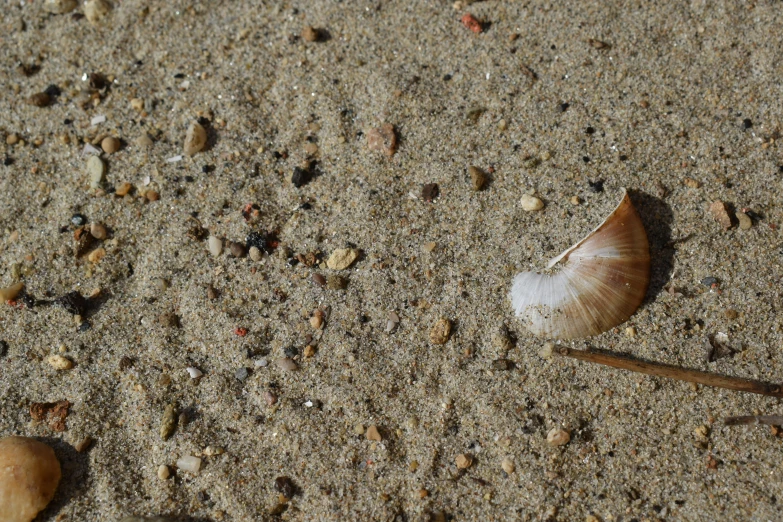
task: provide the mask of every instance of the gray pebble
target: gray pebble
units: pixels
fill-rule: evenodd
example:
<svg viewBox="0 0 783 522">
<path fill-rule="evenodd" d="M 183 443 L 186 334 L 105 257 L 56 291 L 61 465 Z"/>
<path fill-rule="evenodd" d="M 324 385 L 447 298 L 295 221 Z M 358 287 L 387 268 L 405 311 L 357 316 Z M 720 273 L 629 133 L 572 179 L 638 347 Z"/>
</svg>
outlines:
<svg viewBox="0 0 783 522">
<path fill-rule="evenodd" d="M 278 367 L 286 371 L 292 371 L 298 368 L 297 364 L 291 359 L 286 357 L 287 358 L 281 358 L 276 360 L 275 363 Z"/>
<path fill-rule="evenodd" d="M 237 369 L 235 373 L 235 377 L 240 381 L 244 382 L 248 377 L 250 372 L 249 373 L 249 369 L 245 367 L 240 367 L 242 368 Z"/>
</svg>

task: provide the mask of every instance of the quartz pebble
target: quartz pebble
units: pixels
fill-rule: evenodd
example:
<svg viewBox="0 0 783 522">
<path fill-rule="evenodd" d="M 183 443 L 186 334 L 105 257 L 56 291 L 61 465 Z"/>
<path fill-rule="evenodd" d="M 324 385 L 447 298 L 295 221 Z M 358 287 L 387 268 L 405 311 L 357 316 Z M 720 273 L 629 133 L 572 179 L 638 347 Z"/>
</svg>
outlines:
<svg viewBox="0 0 783 522">
<path fill-rule="evenodd" d="M 456 457 L 455 461 L 457 468 L 462 469 L 467 469 L 472 465 L 473 461 L 473 457 L 468 454 L 461 454 Z"/>
<path fill-rule="evenodd" d="M 111 4 L 106 0 L 87 0 L 83 6 L 85 16 L 91 24 L 96 25 L 111 11 Z"/>
<path fill-rule="evenodd" d="M 109 154 L 113 154 L 113 153 L 118 151 L 120 147 L 120 141 L 116 137 L 108 136 L 101 141 L 101 147 L 105 153 Z"/>
<path fill-rule="evenodd" d="M 709 209 L 714 219 L 722 226 L 724 230 L 728 230 L 732 226 L 732 222 L 731 217 L 728 213 L 725 203 L 719 200 L 717 200 L 710 204 Z"/>
<path fill-rule="evenodd" d="M 523 195 L 520 201 L 520 204 L 523 210 L 529 212 L 541 210 L 545 206 L 542 200 L 534 196 L 530 195 Z"/>
<path fill-rule="evenodd" d="M 359 250 L 351 248 L 347 248 L 345 249 L 337 249 L 332 253 L 327 261 L 327 267 L 333 270 L 342 270 L 347 268 L 359 257 Z"/>
<path fill-rule="evenodd" d="M 551 446 L 561 446 L 567 444 L 570 440 L 570 436 L 569 432 L 563 429 L 559 428 L 553 428 L 548 432 L 547 437 L 547 443 Z"/>
<path fill-rule="evenodd" d="M 105 165 L 101 159 L 97 156 L 91 156 L 87 162 L 87 171 L 89 179 L 90 188 L 99 188 L 104 180 L 105 170 Z"/>
<path fill-rule="evenodd" d="M 508 474 L 512 474 L 515 470 L 515 465 L 512 459 L 508 458 L 504 458 L 501 463 L 501 466 L 504 472 Z"/>
<path fill-rule="evenodd" d="M 198 368 L 191 366 L 186 368 L 187 371 L 191 379 L 196 379 L 202 376 L 204 374 Z"/>
<path fill-rule="evenodd" d="M 297 369 L 297 365 L 291 358 L 285 357 L 287 358 L 281 358 L 276 360 L 275 363 L 280 369 L 287 371 L 292 371 Z"/>
<path fill-rule="evenodd" d="M 397 148 L 397 138 L 394 126 L 388 123 L 385 123 L 379 127 L 371 129 L 367 133 L 367 138 L 368 148 L 371 150 L 383 153 L 390 157 L 393 156 Z"/>
<path fill-rule="evenodd" d="M 57 370 L 67 370 L 73 368 L 73 362 L 67 358 L 63 356 L 59 355 L 54 355 L 47 357 L 47 363 Z"/>
<path fill-rule="evenodd" d="M 249 255 L 250 259 L 256 262 L 260 261 L 262 258 L 261 251 L 255 246 L 251 246 L 249 250 Z"/>
<path fill-rule="evenodd" d="M 0 439 L 0 520 L 7 522 L 29 522 L 35 518 L 38 512 L 45 508 L 53 497 L 61 478 L 60 464 L 52 448 L 45 444 L 30 438 L 13 436 Z"/>
<path fill-rule="evenodd" d="M 366 429 L 365 435 L 368 440 L 375 441 L 381 441 L 382 437 L 376 425 L 371 425 Z"/>
<path fill-rule="evenodd" d="M 215 257 L 219 257 L 223 250 L 223 243 L 221 239 L 215 236 L 210 236 L 208 242 L 208 246 L 210 253 Z"/>
<path fill-rule="evenodd" d="M 160 465 L 157 470 L 157 475 L 160 480 L 165 480 L 169 478 L 170 476 L 170 471 L 167 465 Z"/>
<path fill-rule="evenodd" d="M 194 121 L 187 130 L 183 148 L 183 152 L 188 156 L 192 156 L 201 151 L 205 147 L 207 140 L 207 134 L 205 128 L 200 124 Z"/>
<path fill-rule="evenodd" d="M 198 473 L 200 469 L 201 465 L 201 459 L 197 457 L 189 455 L 185 455 L 176 461 L 177 468 L 194 473 Z"/>
</svg>

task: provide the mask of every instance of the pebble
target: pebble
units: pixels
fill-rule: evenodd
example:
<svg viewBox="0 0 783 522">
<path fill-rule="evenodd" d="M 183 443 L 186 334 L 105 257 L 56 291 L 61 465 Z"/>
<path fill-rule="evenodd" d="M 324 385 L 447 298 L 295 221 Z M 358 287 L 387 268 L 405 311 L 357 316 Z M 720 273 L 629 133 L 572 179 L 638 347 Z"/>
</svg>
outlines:
<svg viewBox="0 0 783 522">
<path fill-rule="evenodd" d="M 229 250 L 232 256 L 236 258 L 240 258 L 245 256 L 246 252 L 245 246 L 240 243 L 236 242 L 229 242 Z"/>
<path fill-rule="evenodd" d="M 451 322 L 445 318 L 440 318 L 435 324 L 430 331 L 429 338 L 431 343 L 439 345 L 445 344 L 449 339 L 451 331 Z"/>
<path fill-rule="evenodd" d="M 317 330 L 322 328 L 324 323 L 324 312 L 319 309 L 314 312 L 309 321 L 313 329 Z"/>
<path fill-rule="evenodd" d="M 86 167 L 89 178 L 89 183 L 91 188 L 99 188 L 103 182 L 106 168 L 104 162 L 97 156 L 92 156 L 88 159 Z"/>
<path fill-rule="evenodd" d="M 383 153 L 390 157 L 393 156 L 397 149 L 397 137 L 393 124 L 385 123 L 379 127 L 371 129 L 367 133 L 367 138 L 368 148 L 374 151 Z"/>
<path fill-rule="evenodd" d="M 65 357 L 60 355 L 54 355 L 47 357 L 47 363 L 57 370 L 65 370 L 72 369 L 74 365 L 72 361 Z"/>
<path fill-rule="evenodd" d="M 103 18 L 111 11 L 111 4 L 106 0 L 87 0 L 83 6 L 85 16 L 91 24 L 98 25 Z"/>
<path fill-rule="evenodd" d="M 359 423 L 354 426 L 354 430 L 353 430 L 355 435 L 360 436 L 364 434 L 365 433 L 365 429 L 363 425 L 364 424 Z"/>
<path fill-rule="evenodd" d="M 277 395 L 270 391 L 266 391 L 263 395 L 264 399 L 267 404 L 267 405 L 272 406 L 277 403 L 278 399 Z"/>
<path fill-rule="evenodd" d="M 341 290 L 346 288 L 347 284 L 347 280 L 339 275 L 330 275 L 327 280 L 327 284 L 326 285 L 329 290 Z"/>
<path fill-rule="evenodd" d="M 296 487 L 291 479 L 287 477 L 282 476 L 275 479 L 275 489 L 285 497 L 288 499 L 294 498 L 293 497 L 296 492 Z"/>
<path fill-rule="evenodd" d="M 635 327 L 631 326 L 625 329 L 625 333 L 627 337 L 633 338 L 637 336 L 637 331 Z"/>
<path fill-rule="evenodd" d="M 477 167 L 473 166 L 469 166 L 468 171 L 470 175 L 473 189 L 474 191 L 478 191 L 482 190 L 486 182 L 486 175 L 483 170 Z"/>
<path fill-rule="evenodd" d="M 208 241 L 208 245 L 209 251 L 213 257 L 219 257 L 223 250 L 223 243 L 221 239 L 215 236 L 210 236 Z"/>
<path fill-rule="evenodd" d="M 15 299 L 20 293 L 24 288 L 24 283 L 20 282 L 13 285 L 6 287 L 0 288 L 0 301 L 11 301 Z"/>
<path fill-rule="evenodd" d="M 333 270 L 342 270 L 348 268 L 359 256 L 359 252 L 357 249 L 349 248 L 343 249 L 336 249 L 330 256 L 327 261 L 327 267 Z"/>
<path fill-rule="evenodd" d="M 177 423 L 177 412 L 176 405 L 172 403 L 166 406 L 161 421 L 159 432 L 160 436 L 164 441 L 169 439 L 175 431 Z"/>
<path fill-rule="evenodd" d="M 103 224 L 99 223 L 92 223 L 90 227 L 90 234 L 95 238 L 101 240 L 105 239 L 107 236 L 107 229 Z"/>
<path fill-rule="evenodd" d="M 569 432 L 563 429 L 559 428 L 553 428 L 548 432 L 547 437 L 547 443 L 551 446 L 562 446 L 566 444 L 570 441 L 570 436 Z"/>
<path fill-rule="evenodd" d="M 439 186 L 435 183 L 425 184 L 422 188 L 422 199 L 427 202 L 431 202 L 438 198 L 440 194 L 439 191 Z"/>
<path fill-rule="evenodd" d="M 385 331 L 387 333 L 392 333 L 396 329 L 400 322 L 400 319 L 398 313 L 391 311 L 388 316 Z"/>
<path fill-rule="evenodd" d="M 739 228 L 742 230 L 749 230 L 752 226 L 752 221 L 750 217 L 745 213 L 739 211 L 735 214 L 739 224 Z"/>
<path fill-rule="evenodd" d="M 65 14 L 74 10 L 78 5 L 78 0 L 45 0 L 43 7 L 48 12 L 55 14 Z"/>
<path fill-rule="evenodd" d="M 684 183 L 688 188 L 691 188 L 696 189 L 700 188 L 701 184 L 700 182 L 692 178 L 687 177 L 689 178 L 685 178 Z"/>
<path fill-rule="evenodd" d="M 138 147 L 147 148 L 152 147 L 154 143 L 152 139 L 145 133 L 136 138 L 135 143 Z"/>
<path fill-rule="evenodd" d="M 467 28 L 473 32 L 477 34 L 482 32 L 483 28 L 481 22 L 477 19 L 470 13 L 465 13 L 461 19 L 462 24 Z"/>
<path fill-rule="evenodd" d="M 129 194 L 133 187 L 131 183 L 126 182 L 122 182 L 115 190 L 115 195 L 120 196 L 118 197 L 123 197 L 128 194 Z"/>
<path fill-rule="evenodd" d="M 275 360 L 275 364 L 280 368 L 285 371 L 293 371 L 298 368 L 297 364 L 290 358 L 286 357 L 287 358 L 280 358 Z"/>
<path fill-rule="evenodd" d="M 130 516 L 122 519 L 120 522 L 175 522 L 174 520 L 166 517 L 154 516 L 156 517 L 142 517 Z"/>
<path fill-rule="evenodd" d="M 176 461 L 177 468 L 194 473 L 198 473 L 200 469 L 201 465 L 201 459 L 197 457 L 190 455 L 185 455 Z"/>
<path fill-rule="evenodd" d="M 316 273 L 315 272 L 312 276 L 312 281 L 322 287 L 326 285 L 326 279 L 323 275 Z"/>
<path fill-rule="evenodd" d="M 304 350 L 303 353 L 304 357 L 309 358 L 314 356 L 316 351 L 314 346 L 311 345 L 307 345 Z"/>
<path fill-rule="evenodd" d="M 109 154 L 113 154 L 113 153 L 118 151 L 120 147 L 120 141 L 116 137 L 108 136 L 101 141 L 101 147 L 105 153 Z"/>
<path fill-rule="evenodd" d="M 192 366 L 190 366 L 186 368 L 186 369 L 191 379 L 196 379 L 202 376 L 203 376 L 203 372 L 197 368 Z"/>
<path fill-rule="evenodd" d="M 18 135 L 11 133 L 13 134 L 9 134 L 6 138 L 6 144 L 7 144 L 12 146 L 17 144 L 20 140 Z"/>
<path fill-rule="evenodd" d="M 581 201 L 581 199 L 577 196 L 572 196 L 569 201 L 572 205 L 576 206 L 580 205 Z"/>
<path fill-rule="evenodd" d="M 312 180 L 313 176 L 313 172 L 308 168 L 294 167 L 292 175 L 291 182 L 296 188 L 300 188 L 307 184 Z"/>
<path fill-rule="evenodd" d="M 515 471 L 515 465 L 512 459 L 508 458 L 504 458 L 501 463 L 501 466 L 504 472 L 510 475 L 511 474 Z"/>
<path fill-rule="evenodd" d="M 92 263 L 97 263 L 105 257 L 107 251 L 103 248 L 98 248 L 88 253 L 88 260 Z"/>
<path fill-rule="evenodd" d="M 61 478 L 60 464 L 52 448 L 43 443 L 27 437 L 10 436 L 0 439 L 0 519 L 4 522 L 31 522 L 49 503 L 53 497 Z"/>
<path fill-rule="evenodd" d="M 162 464 L 158 467 L 157 471 L 157 475 L 160 480 L 167 480 L 170 476 L 170 471 L 168 467 L 168 466 Z"/>
<path fill-rule="evenodd" d="M 320 37 L 319 31 L 311 26 L 308 25 L 303 28 L 301 34 L 302 39 L 308 42 L 315 42 L 319 41 Z"/>
<path fill-rule="evenodd" d="M 36 93 L 27 98 L 27 104 L 38 107 L 45 107 L 51 104 L 51 99 L 50 95 L 44 92 L 39 92 L 41 93 Z"/>
<path fill-rule="evenodd" d="M 93 438 L 89 436 L 85 436 L 74 446 L 78 453 L 82 453 L 86 451 L 91 447 L 94 442 Z"/>
<path fill-rule="evenodd" d="M 260 250 L 255 246 L 251 246 L 249 250 L 249 255 L 250 259 L 256 262 L 260 261 L 262 259 L 262 255 Z"/>
<path fill-rule="evenodd" d="M 709 209 L 714 219 L 721 225 L 724 230 L 728 230 L 732 225 L 731 217 L 728 213 L 725 203 L 719 200 L 715 200 L 710 206 Z"/>
<path fill-rule="evenodd" d="M 367 440 L 376 441 L 382 441 L 382 437 L 376 425 L 370 425 L 367 429 L 365 435 Z"/>
<path fill-rule="evenodd" d="M 529 212 L 541 210 L 545 206 L 542 200 L 534 196 L 525 194 L 521 197 L 520 204 L 522 209 Z"/>
<path fill-rule="evenodd" d="M 192 156 L 204 149 L 207 141 L 207 134 L 205 128 L 197 122 L 193 122 L 187 130 L 183 148 L 184 155 Z"/>
<path fill-rule="evenodd" d="M 85 224 L 87 220 L 85 216 L 81 214 L 77 213 L 72 216 L 70 220 L 73 225 L 78 227 L 83 225 Z"/>
<path fill-rule="evenodd" d="M 461 454 L 456 457 L 455 462 L 458 469 L 467 469 L 472 465 L 473 461 L 473 457 L 468 454 Z"/>
<path fill-rule="evenodd" d="M 144 195 L 148 201 L 153 202 L 159 200 L 160 196 L 158 192 L 154 190 L 147 190 Z"/>
<path fill-rule="evenodd" d="M 242 368 L 237 369 L 235 373 L 235 377 L 240 381 L 243 382 L 249 377 L 250 371 L 249 369 L 245 367 L 240 367 Z"/>
</svg>

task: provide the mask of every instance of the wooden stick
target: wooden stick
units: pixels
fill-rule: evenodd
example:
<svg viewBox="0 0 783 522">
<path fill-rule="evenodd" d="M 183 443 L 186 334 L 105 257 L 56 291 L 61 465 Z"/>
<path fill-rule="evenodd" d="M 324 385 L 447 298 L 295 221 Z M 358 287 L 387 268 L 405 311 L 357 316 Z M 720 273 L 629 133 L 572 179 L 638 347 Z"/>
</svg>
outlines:
<svg viewBox="0 0 783 522">
<path fill-rule="evenodd" d="M 558 347 L 552 352 L 564 356 L 645 374 L 702 384 L 710 386 L 776 397 L 783 398 L 783 386 L 760 382 L 748 379 L 726 376 L 660 363 L 649 362 L 632 358 L 628 356 L 572 349 L 565 347 Z"/>
<path fill-rule="evenodd" d="M 749 416 L 738 416 L 726 417 L 724 420 L 724 424 L 728 426 L 764 424 L 764 425 L 779 426 L 783 425 L 783 416 L 777 415 L 762 415 L 758 416 L 753 415 Z"/>
</svg>

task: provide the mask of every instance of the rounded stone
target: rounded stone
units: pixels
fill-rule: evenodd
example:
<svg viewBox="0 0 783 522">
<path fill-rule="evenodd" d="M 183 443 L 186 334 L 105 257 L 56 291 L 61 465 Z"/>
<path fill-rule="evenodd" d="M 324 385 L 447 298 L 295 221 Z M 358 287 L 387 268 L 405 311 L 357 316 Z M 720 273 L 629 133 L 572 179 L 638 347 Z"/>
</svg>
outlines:
<svg viewBox="0 0 783 522">
<path fill-rule="evenodd" d="M 566 444 L 570 441 L 570 436 L 569 432 L 563 429 L 559 428 L 553 428 L 548 432 L 547 437 L 547 443 L 551 446 L 562 446 Z"/>
<path fill-rule="evenodd" d="M 218 257 L 222 253 L 223 249 L 223 243 L 221 239 L 215 236 L 210 236 L 208 240 L 209 251 L 213 256 Z"/>
<path fill-rule="evenodd" d="M 102 160 L 97 156 L 91 156 L 87 162 L 87 172 L 89 177 L 90 188 L 99 188 L 103 182 L 106 168 Z"/>
<path fill-rule="evenodd" d="M 520 202 L 522 209 L 529 212 L 541 210 L 544 206 L 543 200 L 531 195 L 523 195 Z"/>
<path fill-rule="evenodd" d="M 60 464 L 51 447 L 33 439 L 24 437 L 10 436 L 0 440 L 0 520 L 7 522 L 28 522 L 34 519 L 39 512 L 46 507 L 53 497 L 61 477 Z"/>
<path fill-rule="evenodd" d="M 108 136 L 101 141 L 101 149 L 108 154 L 112 154 L 117 151 L 120 147 L 120 141 L 116 137 Z"/>
</svg>

